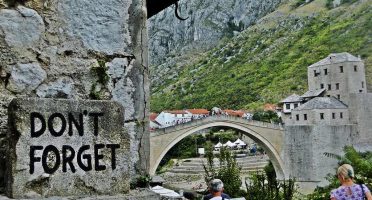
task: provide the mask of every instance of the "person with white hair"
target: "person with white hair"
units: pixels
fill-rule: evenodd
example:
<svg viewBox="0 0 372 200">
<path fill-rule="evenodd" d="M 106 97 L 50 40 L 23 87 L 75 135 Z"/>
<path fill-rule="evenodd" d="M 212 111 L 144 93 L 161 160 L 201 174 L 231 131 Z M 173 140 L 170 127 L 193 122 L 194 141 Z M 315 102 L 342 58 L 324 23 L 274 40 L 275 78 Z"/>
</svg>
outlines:
<svg viewBox="0 0 372 200">
<path fill-rule="evenodd" d="M 223 182 L 219 179 L 214 179 L 210 181 L 208 187 L 210 194 L 204 196 L 203 200 L 226 200 L 230 199 L 229 195 L 223 193 L 224 187 Z"/>
<path fill-rule="evenodd" d="M 340 166 L 337 171 L 337 176 L 341 184 L 342 185 L 338 188 L 331 191 L 331 200 L 362 200 L 366 199 L 368 200 L 372 200 L 372 196 L 370 190 L 363 184 L 355 184 L 353 180 L 354 178 L 354 171 L 351 165 L 347 164 L 343 164 L 345 165 Z"/>
</svg>

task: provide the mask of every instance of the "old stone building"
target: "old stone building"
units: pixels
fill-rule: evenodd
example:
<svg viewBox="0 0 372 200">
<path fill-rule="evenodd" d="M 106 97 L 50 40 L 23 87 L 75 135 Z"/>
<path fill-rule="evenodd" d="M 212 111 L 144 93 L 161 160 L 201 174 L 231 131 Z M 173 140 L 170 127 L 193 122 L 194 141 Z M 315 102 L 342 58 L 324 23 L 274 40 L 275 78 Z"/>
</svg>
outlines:
<svg viewBox="0 0 372 200">
<path fill-rule="evenodd" d="M 367 93 L 364 64 L 360 58 L 352 55 L 348 53 L 333 53 L 316 63 L 315 63 L 308 67 L 308 85 L 309 91 L 314 91 L 318 90 L 325 89 L 325 93 L 324 95 L 328 97 L 333 96 L 337 98 L 346 104 L 349 104 L 350 101 L 349 96 L 350 93 Z"/>
<path fill-rule="evenodd" d="M 342 154 L 344 145 L 352 145 L 357 149 L 361 151 L 372 149 L 372 134 L 369 133 L 372 128 L 370 121 L 372 118 L 372 94 L 367 93 L 364 64 L 361 59 L 348 53 L 333 53 L 316 63 L 308 67 L 308 86 L 309 90 L 303 95 L 299 97 L 301 101 L 301 105 L 287 112 L 283 118 L 285 123 L 286 139 L 283 155 L 286 155 L 285 164 L 291 177 L 302 177 L 298 181 L 303 188 L 307 188 L 311 191 L 316 185 L 323 185 L 327 183 L 325 178 L 328 173 L 332 173 L 337 164 L 336 160 L 328 158 L 323 154 L 326 152 L 338 154 Z"/>
</svg>

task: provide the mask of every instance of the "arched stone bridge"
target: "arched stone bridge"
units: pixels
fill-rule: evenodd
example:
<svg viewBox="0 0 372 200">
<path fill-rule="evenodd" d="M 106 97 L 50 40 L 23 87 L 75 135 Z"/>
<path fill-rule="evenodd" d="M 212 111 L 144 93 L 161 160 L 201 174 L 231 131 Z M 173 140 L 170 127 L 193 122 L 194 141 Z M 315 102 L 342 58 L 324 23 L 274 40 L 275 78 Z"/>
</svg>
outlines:
<svg viewBox="0 0 372 200">
<path fill-rule="evenodd" d="M 207 128 L 216 127 L 227 127 L 239 130 L 243 133 L 248 136 L 264 148 L 272 161 L 279 179 L 287 178 L 283 159 L 281 155 L 284 141 L 284 129 L 279 125 L 257 121 L 250 120 L 229 116 L 211 116 L 206 118 L 196 120 L 183 124 L 150 132 L 150 174 L 154 175 L 160 162 L 167 152 L 176 144 L 184 138 L 196 132 Z"/>
</svg>

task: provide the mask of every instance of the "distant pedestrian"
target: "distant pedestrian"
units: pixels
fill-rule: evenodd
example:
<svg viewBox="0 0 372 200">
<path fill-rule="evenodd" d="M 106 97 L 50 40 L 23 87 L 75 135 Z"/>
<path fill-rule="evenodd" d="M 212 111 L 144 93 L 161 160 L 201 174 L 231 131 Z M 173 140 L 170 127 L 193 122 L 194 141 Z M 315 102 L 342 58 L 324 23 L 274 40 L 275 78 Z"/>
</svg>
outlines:
<svg viewBox="0 0 372 200">
<path fill-rule="evenodd" d="M 223 182 L 219 179 L 212 179 L 214 180 L 210 181 L 208 187 L 210 194 L 204 196 L 203 200 L 226 200 L 230 199 L 230 196 L 224 193 L 223 194 L 224 187 Z"/>
<path fill-rule="evenodd" d="M 354 180 L 354 171 L 351 165 L 347 164 L 343 164 L 345 165 L 340 166 L 337 171 L 337 176 L 341 184 L 339 188 L 332 190 L 330 195 L 331 199 L 332 200 L 362 200 L 366 199 L 368 200 L 372 200 L 372 196 L 370 190 L 363 184 L 355 184 L 353 178 Z"/>
</svg>

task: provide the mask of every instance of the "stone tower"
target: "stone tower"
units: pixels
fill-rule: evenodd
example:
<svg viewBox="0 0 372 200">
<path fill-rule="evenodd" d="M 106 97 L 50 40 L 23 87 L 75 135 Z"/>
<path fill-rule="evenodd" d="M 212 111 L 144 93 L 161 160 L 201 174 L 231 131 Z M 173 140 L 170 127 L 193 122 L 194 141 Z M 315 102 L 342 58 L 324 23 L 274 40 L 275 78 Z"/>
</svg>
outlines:
<svg viewBox="0 0 372 200">
<path fill-rule="evenodd" d="M 334 53 L 329 55 L 325 58 L 313 64 L 308 67 L 308 86 L 310 91 L 313 91 L 321 89 L 325 89 L 325 96 L 332 96 L 337 98 L 343 102 L 348 105 L 350 101 L 349 94 L 354 93 L 367 93 L 364 64 L 361 59 L 350 54 L 345 52 L 343 53 Z"/>
</svg>

